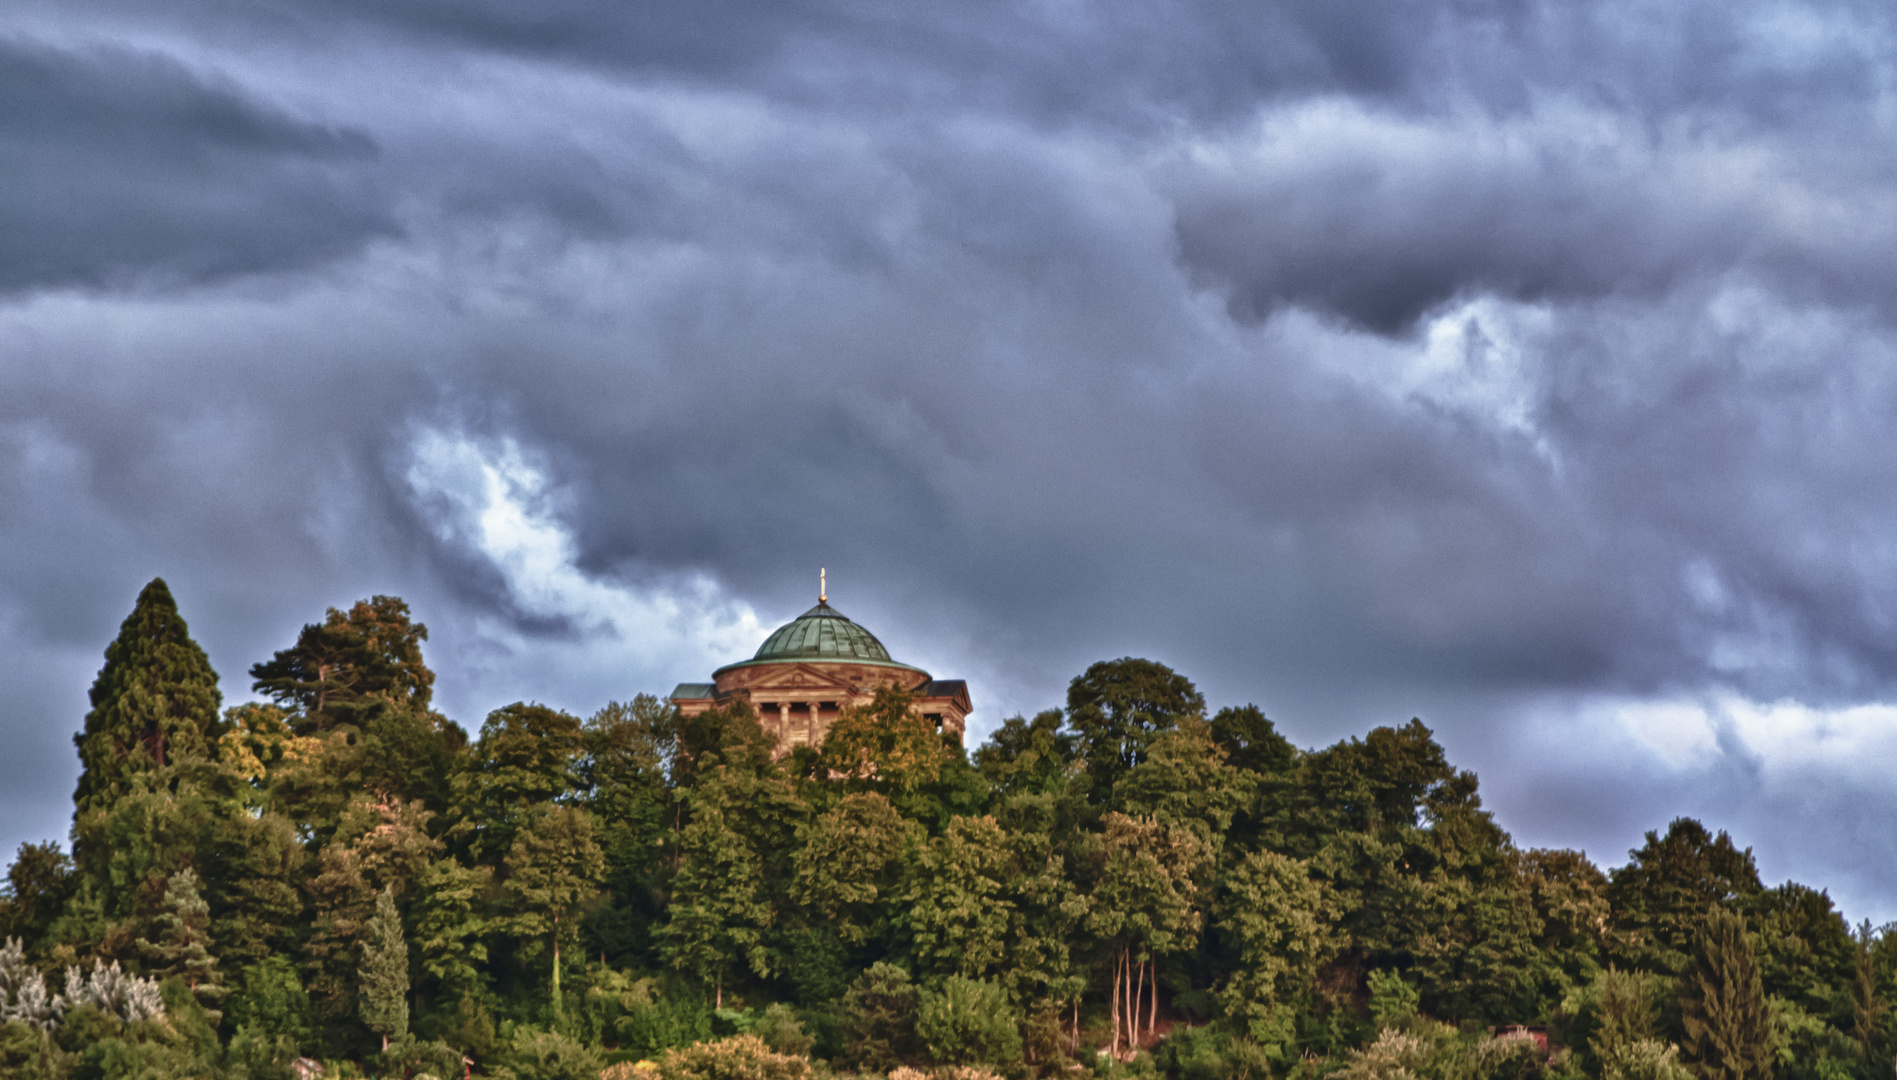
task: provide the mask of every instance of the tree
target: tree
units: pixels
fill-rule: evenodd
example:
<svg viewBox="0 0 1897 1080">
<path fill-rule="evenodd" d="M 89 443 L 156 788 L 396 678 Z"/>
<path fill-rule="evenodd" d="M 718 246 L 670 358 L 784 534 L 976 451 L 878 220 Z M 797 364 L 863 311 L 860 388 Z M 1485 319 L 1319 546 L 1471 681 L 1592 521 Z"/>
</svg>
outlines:
<svg viewBox="0 0 1897 1080">
<path fill-rule="evenodd" d="M 572 796 L 579 784 L 580 759 L 584 746 L 580 719 L 547 706 L 517 702 L 490 713 L 454 782 L 454 823 L 448 835 L 480 862 L 496 861 L 509 850 L 519 827 L 534 806 Z"/>
<path fill-rule="evenodd" d="M 859 793 L 845 796 L 839 803 L 809 824 L 793 859 L 794 870 L 789 897 L 834 931 L 848 946 L 858 946 L 886 934 L 906 850 L 919 839 L 920 828 L 903 820 L 880 793 Z"/>
<path fill-rule="evenodd" d="M 1323 890 L 1303 862 L 1267 850 L 1249 853 L 1228 872 L 1222 882 L 1217 913 L 1218 928 L 1238 961 L 1220 994 L 1221 1004 L 1254 1041 L 1278 1051 L 1290 1045 L 1294 1033 L 1295 1007 L 1308 993 L 1331 939 Z"/>
<path fill-rule="evenodd" d="M 864 970 L 852 984 L 843 999 L 846 1056 L 852 1065 L 863 1072 L 882 1073 L 913 1061 L 917 1056 L 916 1033 L 918 993 L 905 968 L 886 962 L 877 962 Z"/>
<path fill-rule="evenodd" d="M 427 711 L 435 676 L 423 661 L 420 644 L 428 638 L 425 624 L 411 622 L 408 606 L 400 598 L 380 595 L 357 603 L 346 613 L 330 607 L 323 622 L 305 625 L 292 648 L 278 651 L 272 660 L 252 666 L 253 690 L 301 710 L 305 729 L 325 730 L 339 723 L 352 721 L 365 706 L 377 701 L 396 704 L 416 712 Z"/>
<path fill-rule="evenodd" d="M 125 620 L 90 691 L 91 708 L 76 739 L 83 770 L 74 795 L 73 853 L 79 873 L 108 917 L 130 912 L 132 892 L 155 872 L 154 889 L 179 861 L 177 852 L 129 849 L 109 836 L 115 829 L 142 828 L 137 822 L 112 823 L 110 818 L 124 800 L 141 795 L 176 795 L 176 786 L 194 774 L 178 765 L 206 766 L 215 761 L 215 744 L 220 732 L 218 677 L 191 636 L 163 579 L 154 579 L 142 590 L 131 614 Z M 153 805 L 151 812 L 133 811 L 137 818 L 178 821 L 178 809 Z M 176 828 L 160 839 L 167 847 L 186 838 Z"/>
<path fill-rule="evenodd" d="M 1699 922 L 1712 905 L 1727 906 L 1763 891 L 1750 850 L 1739 850 L 1724 830 L 1714 836 L 1697 820 L 1682 817 L 1671 822 L 1664 837 L 1649 831 L 1643 846 L 1630 852 L 1630 862 L 1611 872 L 1608 896 L 1614 912 L 1613 950 L 1622 961 L 1641 969 L 1679 975 L 1689 967 Z"/>
<path fill-rule="evenodd" d="M 439 999 L 448 1002 L 478 998 L 486 986 L 487 946 L 484 939 L 490 924 L 481 912 L 481 903 L 491 884 L 491 871 L 486 867 L 464 867 L 451 856 L 430 864 L 417 879 L 415 900 L 411 904 L 415 929 L 415 945 L 424 972 L 434 981 Z"/>
<path fill-rule="evenodd" d="M 399 911 L 391 888 L 386 887 L 377 895 L 374 914 L 366 926 L 358 971 L 359 989 L 359 1015 L 368 1029 L 382 1036 L 382 1051 L 387 1052 L 391 1037 L 399 1038 L 407 1034 L 409 1020 L 408 995 L 409 986 L 408 953 Z"/>
<path fill-rule="evenodd" d="M 1190 681 L 1161 663 L 1131 657 L 1095 663 L 1070 683 L 1067 698 L 1067 722 L 1078 736 L 1096 800 L 1104 802 L 1120 773 L 1142 762 L 1153 736 L 1174 726 L 1183 715 L 1203 716 L 1205 701 Z"/>
<path fill-rule="evenodd" d="M 973 754 L 974 764 L 998 795 L 1041 794 L 1056 792 L 1066 787 L 1079 762 L 1079 740 L 1073 733 L 1062 730 L 1063 713 L 1056 709 L 1040 712 L 1031 720 L 1018 716 L 1007 719 Z"/>
<path fill-rule="evenodd" d="M 142 951 L 151 963 L 151 970 L 160 976 L 179 978 L 204 1007 L 207 1017 L 215 1024 L 222 1015 L 212 1007 L 225 996 L 216 958 L 211 953 L 209 905 L 200 896 L 197 874 L 187 867 L 170 876 L 164 898 L 164 908 L 155 921 L 161 930 L 158 940 L 141 942 Z"/>
<path fill-rule="evenodd" d="M 1684 975 L 1681 997 L 1686 1056 L 1708 1080 L 1754 1080 L 1768 1075 L 1771 1063 L 1772 1024 L 1754 950 L 1743 916 L 1717 905 L 1706 912 L 1696 936 L 1691 969 Z"/>
<path fill-rule="evenodd" d="M 699 807 L 680 837 L 681 861 L 674 885 L 670 916 L 661 940 L 661 955 L 674 969 L 699 975 L 714 984 L 714 1007 L 722 1007 L 725 979 L 745 968 L 762 978 L 772 970 L 763 932 L 776 920 L 766 889 L 756 850 L 732 824 L 723 808 L 714 804 Z"/>
<path fill-rule="evenodd" d="M 930 1059 L 941 1064 L 1005 1068 L 1018 1062 L 1022 1055 L 1022 1041 L 1014 1007 L 1004 989 L 996 983 L 951 976 L 935 989 L 924 989 L 919 997 L 916 1018 L 916 1033 Z"/>
<path fill-rule="evenodd" d="M 665 847 L 673 817 L 673 801 L 666 770 L 676 747 L 678 716 L 672 704 L 641 693 L 629 705 L 613 701 L 588 719 L 582 733 L 584 753 L 578 769 L 605 863 L 605 904 L 588 920 L 593 937 L 609 957 L 637 956 L 642 962 L 655 959 L 652 929 L 663 922 L 662 877 L 670 862 Z"/>
<path fill-rule="evenodd" d="M 1103 817 L 1096 882 L 1088 914 L 1089 929 L 1112 950 L 1114 968 L 1111 995 L 1114 1030 L 1112 1052 L 1120 1055 L 1123 1036 L 1129 1053 L 1140 1044 L 1142 1028 L 1150 1034 L 1156 1022 L 1158 988 L 1151 971 L 1154 958 L 1195 947 L 1202 924 L 1202 880 L 1212 863 L 1205 846 L 1189 828 L 1111 812 Z M 1147 1004 L 1145 1024 L 1140 1021 L 1141 1004 Z M 1142 1001 L 1148 983 L 1152 983 L 1150 1000 Z"/>
<path fill-rule="evenodd" d="M 577 911 L 595 895 L 605 863 L 594 837 L 590 818 L 582 808 L 545 803 L 530 811 L 505 860 L 506 888 L 511 901 L 513 930 L 537 946 L 543 942 L 551 951 L 550 995 L 557 1013 L 562 1007 L 562 947 L 570 948 L 579 930 Z"/>
<path fill-rule="evenodd" d="M 953 756 L 936 724 L 917 711 L 915 695 L 892 684 L 879 687 L 870 705 L 846 705 L 824 738 L 821 754 L 823 765 L 833 773 L 860 780 L 872 780 L 888 789 L 908 793 L 933 782 Z"/>
<path fill-rule="evenodd" d="M 54 842 L 40 844 L 23 843 L 7 873 L 5 885 L 0 887 L 0 941 L 13 936 L 40 946 L 69 897 L 72 885 L 72 862 Z"/>
</svg>

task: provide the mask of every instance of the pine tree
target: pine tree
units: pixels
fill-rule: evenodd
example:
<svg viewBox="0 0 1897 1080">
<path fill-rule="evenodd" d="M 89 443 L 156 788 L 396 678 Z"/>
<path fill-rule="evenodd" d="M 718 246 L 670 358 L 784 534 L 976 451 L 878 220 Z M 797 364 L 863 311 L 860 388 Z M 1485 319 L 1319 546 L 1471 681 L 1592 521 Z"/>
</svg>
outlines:
<svg viewBox="0 0 1897 1080">
<path fill-rule="evenodd" d="M 214 1025 L 222 1016 L 214 1007 L 225 995 L 215 956 L 211 953 L 210 910 L 200 893 L 198 875 L 188 867 L 172 875 L 167 882 L 163 910 L 154 920 L 160 931 L 157 941 L 141 941 L 141 950 L 152 963 L 152 971 L 160 977 L 180 977 L 204 1008 L 207 1016 Z"/>
<path fill-rule="evenodd" d="M 366 1026 L 382 1036 L 382 1047 L 386 1053 L 391 1036 L 399 1039 L 407 1033 L 409 976 L 407 947 L 392 890 L 385 888 L 377 897 L 375 913 L 367 924 L 359 973 L 360 986 L 359 1013 Z"/>
<path fill-rule="evenodd" d="M 1743 916 L 1716 905 L 1709 910 L 1695 942 L 1694 963 L 1682 981 L 1681 1000 L 1688 1058 L 1708 1080 L 1754 1080 L 1768 1075 L 1771 1062 L 1771 1022 L 1753 945 L 1748 935 Z"/>
</svg>

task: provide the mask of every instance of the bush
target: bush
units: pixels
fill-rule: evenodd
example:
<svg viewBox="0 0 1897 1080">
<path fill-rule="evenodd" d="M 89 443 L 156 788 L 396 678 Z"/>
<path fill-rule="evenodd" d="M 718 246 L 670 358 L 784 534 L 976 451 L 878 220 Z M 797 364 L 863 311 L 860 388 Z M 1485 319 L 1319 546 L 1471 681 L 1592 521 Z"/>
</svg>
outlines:
<svg viewBox="0 0 1897 1080">
<path fill-rule="evenodd" d="M 658 1063 L 659 1080 L 806 1080 L 810 1073 L 809 1063 L 802 1057 L 775 1053 L 756 1035 L 747 1034 L 667 1051 Z"/>
<path fill-rule="evenodd" d="M 885 1072 L 899 1065 L 913 1063 L 918 1057 L 916 1042 L 916 1018 L 918 996 L 906 970 L 893 964 L 878 962 L 862 973 L 851 986 L 844 999 L 844 1032 L 847 1060 L 862 1071 Z"/>
<path fill-rule="evenodd" d="M 661 997 L 636 1005 L 617 1021 L 615 1026 L 621 1049 L 643 1058 L 655 1059 L 666 1050 L 709 1040 L 714 1037 L 714 1014 L 703 1002 Z"/>
<path fill-rule="evenodd" d="M 795 1010 L 786 1004 L 771 1004 L 763 1014 L 750 1028 L 750 1032 L 758 1036 L 775 1052 L 796 1057 L 806 1057 L 815 1041 L 812 1037 L 806 1034 Z"/>
<path fill-rule="evenodd" d="M 565 1035 L 523 1026 L 515 1035 L 502 1068 L 495 1070 L 495 1076 L 511 1077 L 515 1080 L 596 1080 L 602 1068 L 600 1057 L 595 1050 Z"/>
<path fill-rule="evenodd" d="M 1023 1042 L 1011 1002 L 998 984 L 952 976 L 937 990 L 924 991 L 919 998 L 915 1031 L 931 1059 L 942 1064 L 1007 1066 L 1020 1062 Z"/>
</svg>

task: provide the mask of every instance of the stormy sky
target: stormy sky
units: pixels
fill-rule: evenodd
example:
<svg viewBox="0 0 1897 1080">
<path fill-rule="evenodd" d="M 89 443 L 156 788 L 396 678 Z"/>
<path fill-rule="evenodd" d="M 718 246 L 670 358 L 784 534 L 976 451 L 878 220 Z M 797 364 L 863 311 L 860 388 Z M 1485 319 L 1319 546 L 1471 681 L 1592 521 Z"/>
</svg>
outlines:
<svg viewBox="0 0 1897 1080">
<path fill-rule="evenodd" d="M 1057 703 L 1091 660 L 1142 654 L 1194 677 L 1214 705 L 1256 702 L 1304 747 L 1421 716 L 1522 845 L 1582 847 L 1606 866 L 1677 814 L 1696 815 L 1755 849 L 1764 877 L 1826 887 L 1851 918 L 1897 919 L 1897 27 L 1888 3 L 1469 0 L 1055 0 L 937 4 L 427 0 L 11 0 L 0 24 L 0 845 L 65 836 L 87 686 L 143 582 L 165 576 L 234 703 L 250 697 L 246 672 L 331 606 L 396 593 L 428 624 L 440 707 L 472 732 L 490 708 L 528 698 L 577 711 L 704 677 L 812 603 L 820 565 L 836 602 L 905 660 L 972 683 L 976 730 Z"/>
</svg>

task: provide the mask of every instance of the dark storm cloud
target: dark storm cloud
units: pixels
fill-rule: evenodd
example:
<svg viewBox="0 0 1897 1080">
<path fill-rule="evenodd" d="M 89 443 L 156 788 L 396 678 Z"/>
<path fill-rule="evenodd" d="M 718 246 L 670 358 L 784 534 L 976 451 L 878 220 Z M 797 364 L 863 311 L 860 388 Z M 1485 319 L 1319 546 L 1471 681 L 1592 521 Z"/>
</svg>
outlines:
<svg viewBox="0 0 1897 1080">
<path fill-rule="evenodd" d="M 0 786 L 47 813 L 0 808 L 21 838 L 62 815 L 86 681 L 140 584 L 162 572 L 239 700 L 246 670 L 332 604 L 399 592 L 431 626 L 442 703 L 464 723 L 517 696 L 582 708 L 691 677 L 657 641 L 618 645 L 597 629 L 645 597 L 753 604 L 765 625 L 805 608 L 815 566 L 830 566 L 833 598 L 905 657 L 978 682 L 980 720 L 1058 703 L 1065 680 L 1092 660 L 1135 652 L 1177 664 L 1221 703 L 1258 699 L 1306 745 L 1420 713 L 1487 784 L 1507 826 L 1611 859 L 1675 813 L 1696 812 L 1814 861 L 1793 868 L 1820 884 L 1850 853 L 1798 839 L 1820 825 L 1740 723 L 1681 750 L 1612 710 L 1623 704 L 1791 699 L 1820 710 L 1897 695 L 1897 552 L 1884 538 L 1897 503 L 1890 142 L 1881 110 L 1894 49 L 1882 6 L 1480 3 L 873 5 L 309 2 L 266 5 L 22 5 L 18 35 L 0 41 L 0 285 L 0 637 L 37 764 Z M 481 533 L 479 464 L 517 470 L 514 534 Z M 1853 777 L 1852 836 L 1872 845 L 1897 808 Z M 1810 784 L 1838 778 L 1845 751 L 1798 765 Z M 1897 884 L 1878 870 L 1853 885 L 1861 898 Z"/>
<path fill-rule="evenodd" d="M 394 229 L 386 209 L 359 174 L 374 148 L 363 134 L 302 122 L 247 97 L 231 86 L 207 83 L 171 58 L 118 46 L 65 51 L 18 36 L 0 38 L 0 236 L 0 288 L 184 283 L 309 265 L 357 250 L 365 240 Z"/>
</svg>

